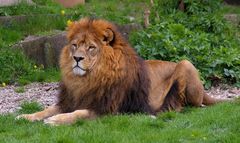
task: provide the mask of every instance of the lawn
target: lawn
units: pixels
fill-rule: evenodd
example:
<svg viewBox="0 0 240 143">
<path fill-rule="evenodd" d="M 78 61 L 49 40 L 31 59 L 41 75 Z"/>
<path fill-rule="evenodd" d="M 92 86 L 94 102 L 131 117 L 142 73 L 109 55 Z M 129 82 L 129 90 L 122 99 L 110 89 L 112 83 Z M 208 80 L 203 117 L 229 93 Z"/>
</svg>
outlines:
<svg viewBox="0 0 240 143">
<path fill-rule="evenodd" d="M 240 142 L 240 124 L 239 120 L 240 116 L 240 102 L 239 101 L 232 103 L 226 103 L 204 108 L 186 108 L 182 113 L 172 112 L 168 112 L 158 115 L 157 119 L 153 119 L 145 115 L 128 115 L 106 116 L 91 121 L 81 120 L 72 125 L 52 126 L 46 125 L 41 122 L 36 122 L 32 123 L 23 119 L 19 120 L 14 120 L 15 115 L 10 115 L 0 116 L 0 142 L 20 143 L 35 142 L 71 143 L 88 142 L 103 142 L 116 143 L 121 142 L 125 143 L 156 142 L 170 142 L 174 143 L 181 142 L 231 142 Z M 41 108 L 36 104 L 32 104 L 29 107 L 25 105 L 21 111 L 21 113 L 28 113 Z"/>
</svg>

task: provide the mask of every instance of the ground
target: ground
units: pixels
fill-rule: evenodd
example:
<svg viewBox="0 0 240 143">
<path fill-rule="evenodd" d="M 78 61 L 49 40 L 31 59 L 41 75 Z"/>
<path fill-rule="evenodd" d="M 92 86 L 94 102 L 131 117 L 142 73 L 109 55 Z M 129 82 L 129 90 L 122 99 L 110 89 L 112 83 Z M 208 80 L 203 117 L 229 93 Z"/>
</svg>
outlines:
<svg viewBox="0 0 240 143">
<path fill-rule="evenodd" d="M 45 107 L 52 105 L 57 102 L 56 101 L 56 96 L 58 92 L 58 82 L 54 82 L 50 83 L 32 83 L 28 85 L 24 86 L 15 86 L 13 85 L 4 87 L 0 87 L 0 113 L 12 113 L 20 109 L 20 105 L 25 102 L 37 102 L 44 106 Z M 212 96 L 218 98 L 228 99 L 230 98 L 239 97 L 240 95 L 240 89 L 235 87 L 231 87 L 227 85 L 223 85 L 216 87 L 212 87 L 211 89 L 207 90 L 207 93 Z"/>
</svg>

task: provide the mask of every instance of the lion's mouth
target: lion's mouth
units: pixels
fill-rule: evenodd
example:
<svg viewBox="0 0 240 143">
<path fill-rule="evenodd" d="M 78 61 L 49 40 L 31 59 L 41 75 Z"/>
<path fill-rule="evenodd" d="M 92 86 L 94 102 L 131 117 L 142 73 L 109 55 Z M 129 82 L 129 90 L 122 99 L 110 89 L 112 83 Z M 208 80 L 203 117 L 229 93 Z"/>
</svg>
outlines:
<svg viewBox="0 0 240 143">
<path fill-rule="evenodd" d="M 86 74 L 87 70 L 88 69 L 85 69 L 77 65 L 73 67 L 73 73 L 76 75 L 82 76 Z"/>
<path fill-rule="evenodd" d="M 81 67 L 78 65 L 77 65 L 72 68 L 79 68 L 84 71 L 86 71 L 88 70 Z"/>
</svg>

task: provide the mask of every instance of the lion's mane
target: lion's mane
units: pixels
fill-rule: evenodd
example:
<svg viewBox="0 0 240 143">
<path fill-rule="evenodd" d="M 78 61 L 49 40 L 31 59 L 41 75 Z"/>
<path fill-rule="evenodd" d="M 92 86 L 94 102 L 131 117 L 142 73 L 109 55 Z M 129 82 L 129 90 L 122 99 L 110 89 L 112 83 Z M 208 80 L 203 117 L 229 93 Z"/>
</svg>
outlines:
<svg viewBox="0 0 240 143">
<path fill-rule="evenodd" d="M 131 113 L 140 112 L 152 114 L 153 113 L 148 102 L 150 83 L 148 72 L 144 60 L 140 58 L 134 50 L 117 30 L 116 26 L 106 21 L 103 20 L 84 18 L 68 27 L 68 39 L 70 40 L 79 32 L 85 31 L 97 38 L 107 29 L 111 29 L 114 35 L 113 39 L 110 44 L 112 49 L 108 47 L 101 47 L 102 51 L 100 54 L 100 58 L 95 68 L 90 73 L 83 77 L 77 77 L 72 74 L 71 67 L 69 63 L 71 59 L 69 57 L 69 50 L 66 46 L 62 51 L 60 58 L 60 66 L 62 74 L 62 81 L 60 87 L 60 92 L 57 105 L 61 108 L 62 112 L 70 112 L 79 109 L 87 109 L 95 111 L 98 115 L 109 113 L 113 114 L 122 113 Z"/>
</svg>

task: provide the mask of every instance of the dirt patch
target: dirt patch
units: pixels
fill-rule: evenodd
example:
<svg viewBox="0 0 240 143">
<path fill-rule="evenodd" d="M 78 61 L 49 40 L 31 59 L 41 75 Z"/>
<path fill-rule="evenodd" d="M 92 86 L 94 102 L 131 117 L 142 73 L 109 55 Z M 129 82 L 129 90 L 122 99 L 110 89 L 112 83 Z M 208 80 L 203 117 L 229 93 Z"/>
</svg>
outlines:
<svg viewBox="0 0 240 143">
<path fill-rule="evenodd" d="M 0 114 L 1 114 L 11 113 L 16 111 L 21 108 L 20 107 L 21 103 L 26 102 L 30 102 L 35 101 L 39 103 L 45 107 L 55 104 L 57 100 L 56 96 L 58 93 L 58 88 L 59 84 L 55 82 L 56 83 L 33 83 L 25 86 L 24 88 L 24 92 L 19 94 L 17 89 L 20 88 L 16 86 L 12 86 L 0 87 Z M 218 98 L 227 99 L 231 98 L 240 97 L 240 89 L 226 85 L 222 85 L 217 87 L 213 87 L 209 90 L 207 90 L 207 93 L 212 96 Z"/>
<path fill-rule="evenodd" d="M 0 89 L 0 114 L 6 113 L 10 113 L 14 112 L 19 109 L 20 109 L 20 105 L 24 102 L 31 102 L 35 101 L 39 103 L 45 107 L 49 106 L 55 103 L 56 103 L 57 99 L 56 96 L 58 93 L 58 83 L 33 83 L 24 87 L 24 92 L 22 93 L 17 93 L 17 89 L 20 87 L 14 86 L 8 86 L 3 88 L 2 86 Z"/>
</svg>

